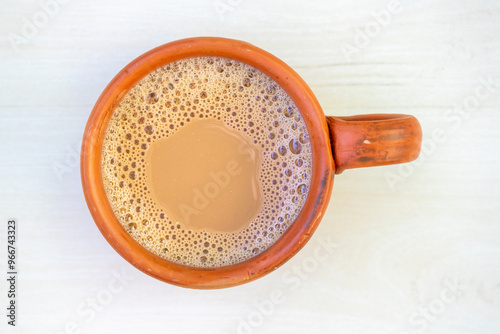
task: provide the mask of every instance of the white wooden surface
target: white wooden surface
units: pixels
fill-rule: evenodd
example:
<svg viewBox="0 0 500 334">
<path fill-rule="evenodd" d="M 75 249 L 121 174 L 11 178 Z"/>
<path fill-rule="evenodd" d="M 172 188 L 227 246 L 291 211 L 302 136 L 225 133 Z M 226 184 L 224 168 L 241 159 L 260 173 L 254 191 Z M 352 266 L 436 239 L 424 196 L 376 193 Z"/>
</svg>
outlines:
<svg viewBox="0 0 500 334">
<path fill-rule="evenodd" d="M 208 0 L 191 1 L 67 0 L 62 5 L 45 7 L 52 17 L 42 13 L 42 5 L 56 0 L 0 1 L 0 196 L 0 309 L 0 333 L 12 333 L 314 333 L 500 333 L 500 178 L 498 174 L 500 130 L 500 3 L 496 0 L 461 1 L 442 0 L 404 1 L 392 5 L 387 0 L 290 1 Z M 248 41 L 280 57 L 297 71 L 313 89 L 328 116 L 379 112 L 415 114 L 422 123 L 426 147 L 419 161 L 411 165 L 347 171 L 337 177 L 329 210 L 311 241 L 296 257 L 272 274 L 247 285 L 219 291 L 195 291 L 164 284 L 138 272 L 113 251 L 95 227 L 83 198 L 79 177 L 78 156 L 82 133 L 92 106 L 107 83 L 126 63 L 153 47 L 176 39 L 204 35 L 229 37 Z M 6 221 L 10 216 L 19 219 L 19 276 L 18 326 L 14 329 L 6 325 Z M 336 246 L 324 261 L 314 259 L 315 250 L 330 238 Z M 377 23 L 372 13 L 397 8 L 384 27 Z M 33 20 L 40 26 L 35 32 L 26 28 Z M 272 297 L 281 292 L 280 302 L 270 305 Z M 368 43 L 360 34 L 369 28 Z M 487 88 L 482 86 L 484 80 L 492 82 Z M 352 51 L 347 58 L 342 48 Z M 114 278 L 118 271 L 123 281 Z"/>
</svg>

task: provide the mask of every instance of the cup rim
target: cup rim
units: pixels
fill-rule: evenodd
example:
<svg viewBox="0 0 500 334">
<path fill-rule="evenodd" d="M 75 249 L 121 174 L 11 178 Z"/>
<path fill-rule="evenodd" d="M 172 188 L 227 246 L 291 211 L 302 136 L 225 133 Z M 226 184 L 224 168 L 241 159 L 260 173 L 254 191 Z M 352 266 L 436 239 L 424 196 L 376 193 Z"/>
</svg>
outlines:
<svg viewBox="0 0 500 334">
<path fill-rule="evenodd" d="M 162 281 L 184 287 L 206 289 L 224 288 L 250 282 L 273 271 L 286 262 L 304 246 L 317 227 L 326 209 L 330 198 L 335 172 L 335 167 L 332 155 L 329 132 L 325 116 L 318 101 L 305 81 L 291 68 L 278 58 L 263 50 L 246 42 L 218 37 L 194 37 L 175 41 L 162 45 L 143 54 L 124 67 L 110 82 L 99 97 L 89 117 L 83 136 L 81 154 L 81 179 L 86 202 L 96 225 L 109 244 L 126 260 L 142 272 Z M 149 251 L 131 237 L 115 216 L 106 196 L 101 174 L 101 156 L 102 144 L 109 120 L 114 110 L 122 98 L 135 83 L 149 73 L 160 67 L 177 60 L 197 56 L 215 56 L 233 59 L 247 64 L 263 72 L 279 84 L 293 100 L 301 114 L 308 130 L 311 143 L 313 160 L 311 182 L 306 200 L 299 215 L 278 240 L 263 252 L 245 261 L 231 265 L 213 268 L 202 268 L 186 266 L 169 261 Z"/>
</svg>

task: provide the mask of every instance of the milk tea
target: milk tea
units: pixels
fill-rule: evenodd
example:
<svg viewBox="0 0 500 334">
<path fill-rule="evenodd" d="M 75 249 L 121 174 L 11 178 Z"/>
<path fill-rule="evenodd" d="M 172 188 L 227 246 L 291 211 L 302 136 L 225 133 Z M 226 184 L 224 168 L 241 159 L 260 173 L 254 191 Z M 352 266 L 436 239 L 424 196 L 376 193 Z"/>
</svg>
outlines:
<svg viewBox="0 0 500 334">
<path fill-rule="evenodd" d="M 306 200 L 312 172 L 312 153 L 307 129 L 299 111 L 287 93 L 271 78 L 249 65 L 230 59 L 215 57 L 196 57 L 181 60 L 168 64 L 148 74 L 125 94 L 113 112 L 107 127 L 103 144 L 101 164 L 103 181 L 109 202 L 118 220 L 132 237 L 150 251 L 170 261 L 196 267 L 219 267 L 244 261 L 266 250 L 282 235 L 299 214 Z"/>
</svg>

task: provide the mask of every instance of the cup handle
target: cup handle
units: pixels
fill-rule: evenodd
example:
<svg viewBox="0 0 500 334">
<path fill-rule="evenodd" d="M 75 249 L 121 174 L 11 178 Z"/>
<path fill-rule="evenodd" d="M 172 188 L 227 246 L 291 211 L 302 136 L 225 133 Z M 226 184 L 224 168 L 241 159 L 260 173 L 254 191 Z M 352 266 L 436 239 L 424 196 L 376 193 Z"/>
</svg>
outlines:
<svg viewBox="0 0 500 334">
<path fill-rule="evenodd" d="M 326 116 L 329 129 L 335 165 L 335 173 L 340 174 L 346 169 L 404 163 L 412 161 L 419 156 L 422 138 L 422 132 L 420 124 L 416 118 L 410 115 L 400 114 L 369 114 L 345 117 Z"/>
</svg>

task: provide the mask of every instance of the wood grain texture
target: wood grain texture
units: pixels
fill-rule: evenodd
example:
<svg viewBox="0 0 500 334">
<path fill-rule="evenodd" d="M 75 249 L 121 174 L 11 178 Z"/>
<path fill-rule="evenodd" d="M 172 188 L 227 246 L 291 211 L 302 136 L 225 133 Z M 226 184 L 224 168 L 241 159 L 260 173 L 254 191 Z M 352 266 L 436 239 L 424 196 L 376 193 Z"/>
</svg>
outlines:
<svg viewBox="0 0 500 334">
<path fill-rule="evenodd" d="M 69 1 L 50 8 L 51 0 L 3 1 L 0 13 L 0 141 L 2 156 L 0 167 L 1 224 L 0 233 L 0 271 L 5 272 L 6 219 L 13 216 L 19 220 L 19 333 L 70 333 L 73 324 L 83 333 L 133 332 L 214 333 L 498 333 L 500 329 L 500 177 L 498 173 L 500 125 L 500 3 L 495 0 L 460 2 L 445 0 L 401 1 L 395 13 L 377 31 L 374 14 L 390 10 L 389 0 L 328 1 L 201 1 Z M 271 275 L 240 287 L 216 291 L 197 291 L 179 288 L 155 280 L 135 270 L 110 248 L 95 226 L 83 199 L 78 164 L 80 143 L 87 118 L 100 93 L 117 72 L 138 55 L 162 43 L 193 36 L 219 36 L 244 40 L 275 54 L 297 71 L 312 88 L 327 115 L 346 116 L 367 113 L 400 113 L 416 115 L 423 127 L 424 139 L 421 157 L 412 164 L 350 170 L 336 177 L 332 200 L 323 220 L 309 243 L 289 262 Z M 0 323 L 0 333 L 11 333 L 4 318 Z M 5 296 L 6 280 L 1 279 L 0 295 Z M 26 26 L 36 21 L 39 27 L 30 32 Z M 365 42 L 366 28 L 371 37 Z"/>
</svg>

